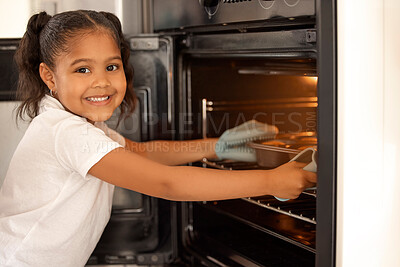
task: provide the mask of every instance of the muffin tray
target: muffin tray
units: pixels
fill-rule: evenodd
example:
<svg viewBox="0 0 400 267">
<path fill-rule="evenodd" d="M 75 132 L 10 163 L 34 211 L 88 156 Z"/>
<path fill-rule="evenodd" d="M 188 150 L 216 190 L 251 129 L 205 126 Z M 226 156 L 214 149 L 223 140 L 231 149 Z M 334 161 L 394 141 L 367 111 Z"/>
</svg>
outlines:
<svg viewBox="0 0 400 267">
<path fill-rule="evenodd" d="M 258 141 L 250 142 L 246 145 L 256 150 L 257 163 L 259 166 L 269 168 L 274 168 L 288 162 L 303 150 L 309 147 L 317 146 L 317 139 L 314 132 L 300 132 L 302 133 L 290 134 L 280 134 L 276 136 L 276 139 L 265 141 Z"/>
</svg>

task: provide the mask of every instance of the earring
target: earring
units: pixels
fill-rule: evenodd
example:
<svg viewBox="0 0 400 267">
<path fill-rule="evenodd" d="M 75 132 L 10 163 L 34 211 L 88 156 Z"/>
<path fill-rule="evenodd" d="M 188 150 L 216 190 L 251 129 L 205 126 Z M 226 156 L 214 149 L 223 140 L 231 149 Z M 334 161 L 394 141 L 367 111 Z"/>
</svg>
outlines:
<svg viewBox="0 0 400 267">
<path fill-rule="evenodd" d="M 53 91 L 51 90 L 50 89 L 50 94 L 53 98 L 55 94 L 57 94 L 56 90 L 53 95 Z"/>
</svg>

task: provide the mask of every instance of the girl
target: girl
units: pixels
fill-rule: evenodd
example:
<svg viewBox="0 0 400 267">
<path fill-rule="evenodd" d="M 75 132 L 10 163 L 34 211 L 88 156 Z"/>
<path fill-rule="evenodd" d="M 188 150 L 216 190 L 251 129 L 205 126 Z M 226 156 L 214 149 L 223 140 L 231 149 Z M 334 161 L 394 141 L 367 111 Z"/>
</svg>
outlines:
<svg viewBox="0 0 400 267">
<path fill-rule="evenodd" d="M 218 200 L 270 194 L 285 198 L 295 198 L 306 188 L 316 184 L 316 174 L 302 170 L 305 164 L 292 162 L 272 170 L 234 171 L 224 171 L 183 166 L 173 166 L 198 160 L 204 157 L 216 158 L 215 149 L 216 139 L 185 141 L 156 141 L 145 143 L 136 143 L 126 139 L 103 124 L 119 105 L 123 114 L 132 112 L 135 103 L 132 88 L 132 70 L 129 64 L 129 47 L 122 34 L 119 20 L 111 13 L 88 11 L 74 11 L 57 14 L 52 18 L 44 12 L 32 16 L 28 23 L 27 30 L 15 55 L 20 72 L 18 92 L 23 101 L 19 109 L 19 116 L 28 115 L 32 121 L 14 155 L 0 193 L 0 266 L 84 266 L 100 237 L 109 218 L 114 185 L 157 197 L 181 201 Z M 155 145 L 162 147 L 162 151 L 154 149 Z"/>
</svg>

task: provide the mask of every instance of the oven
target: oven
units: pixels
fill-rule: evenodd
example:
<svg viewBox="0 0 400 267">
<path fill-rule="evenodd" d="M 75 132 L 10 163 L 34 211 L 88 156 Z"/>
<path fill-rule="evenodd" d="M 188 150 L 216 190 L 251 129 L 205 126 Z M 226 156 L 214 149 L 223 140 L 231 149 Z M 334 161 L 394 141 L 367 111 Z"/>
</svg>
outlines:
<svg viewBox="0 0 400 267">
<path fill-rule="evenodd" d="M 182 139 L 217 137 L 225 130 L 236 126 L 248 120 L 255 120 L 277 126 L 280 136 L 305 135 L 316 138 L 317 122 L 317 80 L 315 40 L 306 37 L 316 35 L 312 24 L 304 24 L 304 28 L 279 31 L 240 33 L 206 34 L 189 36 L 184 43 L 191 44 L 186 49 L 182 50 L 180 59 L 181 91 L 180 113 L 180 131 Z M 316 243 L 316 191 L 303 193 L 298 199 L 285 202 L 280 201 L 271 196 L 200 203 L 186 203 L 183 207 L 183 242 L 194 251 L 206 255 L 213 261 L 248 266 L 288 266 L 292 265 L 305 266 L 314 266 Z M 273 163 L 277 155 L 271 154 L 264 164 L 249 164 L 241 162 L 203 160 L 200 166 L 227 170 L 275 167 Z M 287 253 L 293 254 L 290 258 Z"/>
<path fill-rule="evenodd" d="M 193 202 L 171 202 L 117 189 L 111 219 L 89 263 L 94 264 L 130 263 L 139 265 L 218 266 L 335 266 L 335 182 L 335 118 L 334 47 L 332 43 L 332 10 L 328 2 L 311 0 L 277 0 L 273 1 L 255 0 L 221 0 L 179 1 L 155 0 L 150 3 L 154 33 L 130 36 L 131 62 L 135 70 L 134 86 L 139 102 L 136 112 L 119 126 L 118 130 L 125 136 L 137 141 L 161 139 L 185 140 L 219 136 L 226 130 L 252 119 L 274 125 L 280 130 L 275 141 L 289 141 L 297 154 L 304 138 L 312 139 L 318 152 L 318 184 L 316 188 L 304 191 L 296 200 L 280 201 L 272 196 L 253 197 L 221 201 Z M 277 152 L 272 151 L 271 158 L 262 158 L 263 162 L 242 162 L 205 159 L 189 164 L 196 167 L 230 170 L 251 169 L 271 169 L 293 157 L 284 151 L 286 159 L 278 163 L 273 162 Z M 271 149 L 262 142 L 255 141 L 247 144 L 248 149 Z"/>
</svg>

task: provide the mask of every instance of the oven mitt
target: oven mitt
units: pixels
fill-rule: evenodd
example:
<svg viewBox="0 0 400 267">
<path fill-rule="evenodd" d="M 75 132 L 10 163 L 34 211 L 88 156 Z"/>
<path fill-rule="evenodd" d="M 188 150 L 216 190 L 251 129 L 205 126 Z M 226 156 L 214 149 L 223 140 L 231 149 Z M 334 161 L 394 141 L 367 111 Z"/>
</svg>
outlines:
<svg viewBox="0 0 400 267">
<path fill-rule="evenodd" d="M 216 152 L 217 155 L 219 160 L 225 160 L 225 159 L 244 162 L 257 162 L 256 153 L 254 149 L 249 147 L 244 144 L 245 145 L 224 148 L 223 151 L 217 152 L 217 149 Z"/>
<path fill-rule="evenodd" d="M 248 162 L 256 162 L 256 153 L 254 149 L 247 146 L 246 143 L 251 141 L 271 139 L 275 137 L 279 130 L 275 126 L 259 122 L 255 120 L 250 120 L 236 127 L 226 130 L 220 137 L 216 144 L 215 149 L 216 154 L 220 160 L 228 159 L 232 160 Z"/>
<path fill-rule="evenodd" d="M 313 172 L 317 172 L 317 152 L 315 147 L 309 147 L 301 152 L 292 159 L 291 158 L 290 162 L 295 161 L 305 163 L 310 163 L 302 169 L 308 171 Z M 290 200 L 276 197 L 275 198 L 281 201 L 285 201 Z M 317 187 L 314 187 L 310 188 L 306 188 L 309 190 L 315 190 L 316 188 Z"/>
</svg>

